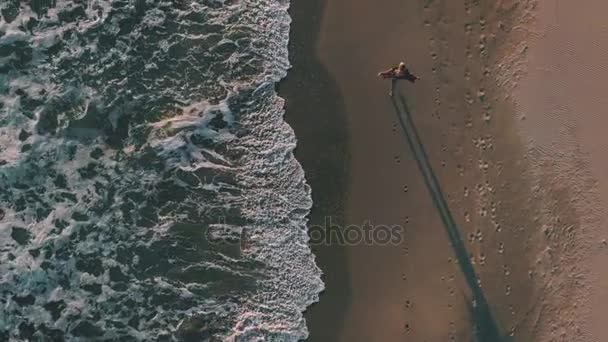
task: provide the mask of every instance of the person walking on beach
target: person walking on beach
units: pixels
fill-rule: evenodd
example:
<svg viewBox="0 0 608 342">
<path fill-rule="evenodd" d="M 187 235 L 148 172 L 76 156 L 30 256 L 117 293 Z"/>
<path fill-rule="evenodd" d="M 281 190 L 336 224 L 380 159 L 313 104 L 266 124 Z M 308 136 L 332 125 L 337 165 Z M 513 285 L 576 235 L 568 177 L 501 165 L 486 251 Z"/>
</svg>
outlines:
<svg viewBox="0 0 608 342">
<path fill-rule="evenodd" d="M 389 92 L 389 96 L 393 96 L 393 92 L 396 82 L 400 79 L 404 79 L 409 81 L 413 83 L 420 78 L 412 74 L 406 66 L 404 62 L 400 62 L 399 65 L 387 70 L 378 73 L 378 76 L 384 78 L 391 78 L 391 88 Z"/>
</svg>

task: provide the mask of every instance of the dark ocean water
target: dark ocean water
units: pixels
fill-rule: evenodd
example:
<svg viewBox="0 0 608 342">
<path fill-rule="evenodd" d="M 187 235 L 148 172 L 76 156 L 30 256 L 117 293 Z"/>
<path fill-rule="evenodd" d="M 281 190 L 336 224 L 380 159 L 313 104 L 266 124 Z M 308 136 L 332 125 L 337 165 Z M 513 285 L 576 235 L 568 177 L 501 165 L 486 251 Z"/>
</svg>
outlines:
<svg viewBox="0 0 608 342">
<path fill-rule="evenodd" d="M 0 341 L 106 340 L 111 341 L 290 341 L 304 338 L 307 334 L 302 312 L 316 298 L 323 285 L 307 243 L 306 216 L 312 204 L 301 167 L 292 156 L 296 141 L 292 130 L 283 120 L 283 101 L 273 89 L 288 69 L 287 47 L 290 19 L 287 13 L 288 2 L 271 0 L 41 0 L 31 1 L 5 0 L 0 3 L 0 249 Z"/>
</svg>

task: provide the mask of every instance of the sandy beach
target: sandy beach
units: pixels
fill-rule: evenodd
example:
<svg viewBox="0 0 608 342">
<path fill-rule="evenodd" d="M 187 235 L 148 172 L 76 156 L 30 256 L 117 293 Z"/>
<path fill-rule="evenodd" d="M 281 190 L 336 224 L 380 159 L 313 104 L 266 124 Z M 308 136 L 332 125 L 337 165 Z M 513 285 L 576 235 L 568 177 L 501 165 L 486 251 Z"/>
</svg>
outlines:
<svg viewBox="0 0 608 342">
<path fill-rule="evenodd" d="M 608 305 L 608 284 L 606 240 L 607 234 L 606 224 L 608 217 L 605 209 L 608 202 L 608 159 L 605 152 L 608 141 L 604 132 L 607 121 L 608 104 L 605 94 L 606 62 L 608 58 L 608 26 L 602 14 L 608 9 L 608 4 L 603 1 L 587 1 L 584 6 L 573 2 L 551 0 L 539 2 L 535 13 L 536 19 L 529 29 L 525 56 L 514 54 L 505 58 L 505 65 L 514 65 L 511 72 L 518 75 L 516 81 L 507 73 L 504 82 L 505 88 L 510 89 L 517 109 L 521 134 L 527 144 L 537 174 L 548 176 L 543 186 L 568 201 L 568 205 L 555 205 L 553 216 L 559 217 L 570 213 L 575 219 L 571 227 L 570 238 L 551 243 L 552 248 L 559 248 L 567 242 L 573 242 L 575 247 L 562 254 L 559 267 L 561 271 L 547 282 L 545 290 L 549 298 L 545 304 L 548 312 L 559 313 L 548 317 L 540 332 L 542 340 L 579 341 L 604 341 L 608 339 L 608 329 L 605 324 Z"/>
<path fill-rule="evenodd" d="M 375 73 L 402 60 L 422 79 L 414 84 L 401 82 L 397 92 L 406 102 L 462 241 L 489 309 L 489 317 L 498 328 L 502 339 L 517 341 L 604 341 L 601 322 L 608 298 L 601 270 L 605 256 L 601 225 L 606 219 L 601 209 L 607 186 L 600 180 L 608 163 L 603 162 L 601 132 L 604 105 L 601 95 L 601 78 L 590 74 L 604 71 L 601 57 L 584 51 L 596 51 L 607 36 L 598 16 L 604 6 L 598 1 L 583 10 L 572 3 L 499 0 L 486 2 L 412 1 L 313 1 L 292 3 L 292 70 L 280 93 L 287 97 L 287 119 L 300 139 L 296 157 L 303 163 L 315 201 L 310 223 L 319 224 L 330 215 L 343 225 L 399 225 L 405 229 L 404 241 L 396 245 L 369 244 L 313 246 L 328 289 L 306 314 L 312 341 L 472 341 L 484 322 L 474 314 L 476 304 L 450 239 L 401 128 L 388 93 L 389 83 L 378 79 Z M 490 341 L 486 336 L 477 336 L 477 340 Z M 562 13 L 579 13 L 567 17 Z"/>
</svg>

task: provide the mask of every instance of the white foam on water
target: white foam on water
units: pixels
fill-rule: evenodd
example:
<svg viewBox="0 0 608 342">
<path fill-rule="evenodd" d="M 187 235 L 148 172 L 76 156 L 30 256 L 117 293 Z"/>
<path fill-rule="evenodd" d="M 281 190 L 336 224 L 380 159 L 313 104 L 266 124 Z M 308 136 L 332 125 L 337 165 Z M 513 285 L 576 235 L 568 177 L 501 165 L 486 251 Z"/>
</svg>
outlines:
<svg viewBox="0 0 608 342">
<path fill-rule="evenodd" d="M 288 70 L 287 46 L 290 20 L 286 1 L 201 1 L 181 5 L 163 1 L 148 1 L 139 7 L 129 2 L 109 0 L 90 1 L 82 8 L 71 0 L 58 1 L 55 7 L 40 10 L 21 4 L 13 18 L 0 20 L 0 202 L 4 215 L 0 222 L 0 338 L 18 339 L 57 336 L 68 339 L 89 339 L 97 335 L 108 339 L 149 340 L 177 340 L 194 336 L 231 341 L 296 341 L 308 336 L 302 312 L 317 299 L 323 285 L 307 241 L 306 218 L 312 204 L 302 168 L 292 155 L 297 142 L 293 130 L 283 121 L 283 102 L 273 88 Z M 235 246 L 215 243 L 237 237 L 240 242 Z"/>
</svg>

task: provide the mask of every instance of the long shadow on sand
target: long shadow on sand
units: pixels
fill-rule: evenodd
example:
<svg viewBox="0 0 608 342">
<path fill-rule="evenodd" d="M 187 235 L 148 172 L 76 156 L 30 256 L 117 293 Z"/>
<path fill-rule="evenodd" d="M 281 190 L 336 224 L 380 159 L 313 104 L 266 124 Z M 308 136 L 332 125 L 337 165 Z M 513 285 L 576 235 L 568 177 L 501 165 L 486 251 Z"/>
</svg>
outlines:
<svg viewBox="0 0 608 342">
<path fill-rule="evenodd" d="M 501 334 L 485 297 L 479 285 L 477 276 L 469 258 L 457 225 L 452 216 L 437 179 L 434 173 L 412 118 L 410 110 L 404 97 L 397 93 L 391 99 L 401 126 L 405 134 L 409 146 L 415 158 L 431 196 L 433 202 L 438 211 L 460 267 L 472 294 L 472 300 L 469 304 L 469 309 L 474 326 L 476 339 L 480 342 L 499 342 L 507 340 Z"/>
<path fill-rule="evenodd" d="M 286 99 L 286 120 L 294 130 L 299 142 L 294 155 L 304 168 L 307 181 L 312 189 L 313 206 L 309 218 L 309 225 L 326 226 L 327 219 L 331 218 L 331 223 L 340 226 L 344 224 L 344 204 L 348 189 L 349 178 L 347 170 L 349 158 L 346 110 L 337 84 L 317 57 L 316 46 L 325 6 L 326 0 L 292 1 L 289 12 L 292 18 L 289 48 L 290 60 L 293 66 L 285 80 L 279 84 L 279 94 Z M 347 251 L 345 246 L 333 244 L 311 246 L 318 265 L 324 273 L 323 279 L 326 287 L 319 302 L 311 306 L 305 314 L 310 334 L 308 341 L 315 342 L 338 341 L 342 330 L 344 318 L 352 299 Z"/>
</svg>

